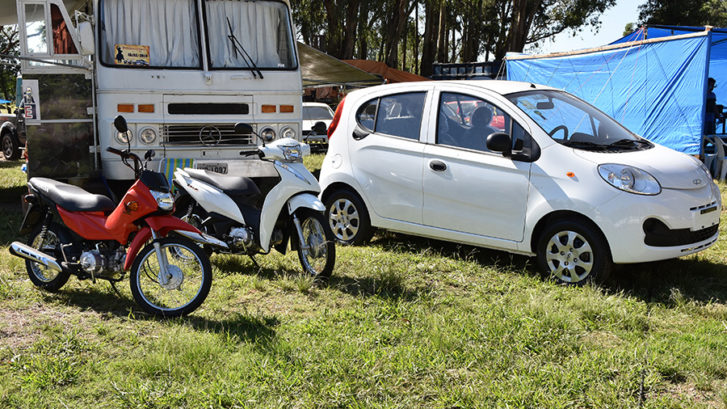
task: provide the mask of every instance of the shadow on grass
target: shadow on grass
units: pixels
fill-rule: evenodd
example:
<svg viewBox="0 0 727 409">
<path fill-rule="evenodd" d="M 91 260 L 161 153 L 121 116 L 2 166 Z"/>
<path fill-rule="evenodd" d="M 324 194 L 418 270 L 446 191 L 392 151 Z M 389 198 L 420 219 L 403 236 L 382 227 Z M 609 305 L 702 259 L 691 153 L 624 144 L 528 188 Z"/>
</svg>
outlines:
<svg viewBox="0 0 727 409">
<path fill-rule="evenodd" d="M 57 293 L 44 295 L 44 301 L 60 301 L 77 307 L 111 315 L 122 318 L 133 316 L 135 320 L 155 321 L 164 320 L 182 325 L 190 325 L 196 330 L 213 332 L 230 336 L 235 336 L 241 341 L 253 341 L 259 343 L 268 343 L 274 339 L 276 335 L 274 328 L 280 323 L 276 317 L 252 317 L 236 313 L 233 318 L 219 320 L 202 317 L 193 314 L 186 317 L 165 319 L 145 313 L 132 299 L 125 296 L 121 297 L 110 289 L 107 283 L 98 283 L 96 287 L 81 289 L 64 289 Z M 124 280 L 116 286 L 128 285 Z"/>
<path fill-rule="evenodd" d="M 2 184 L 0 184 L 0 203 L 6 206 L 17 205 L 17 208 L 20 209 L 20 201 L 23 195 L 27 193 L 27 189 L 24 183 L 20 185 L 17 185 L 17 181 L 13 179 L 8 180 L 4 180 Z M 7 169 L 17 169 L 19 170 L 23 162 L 19 161 L 0 161 L 0 170 Z"/>
<path fill-rule="evenodd" d="M 0 246 L 7 246 L 15 240 L 25 241 L 26 237 L 21 237 L 18 231 L 23 220 L 23 216 L 20 210 L 14 211 L 4 209 L 0 205 L 0 213 L 4 213 L 4 217 L 0 218 Z"/>
</svg>

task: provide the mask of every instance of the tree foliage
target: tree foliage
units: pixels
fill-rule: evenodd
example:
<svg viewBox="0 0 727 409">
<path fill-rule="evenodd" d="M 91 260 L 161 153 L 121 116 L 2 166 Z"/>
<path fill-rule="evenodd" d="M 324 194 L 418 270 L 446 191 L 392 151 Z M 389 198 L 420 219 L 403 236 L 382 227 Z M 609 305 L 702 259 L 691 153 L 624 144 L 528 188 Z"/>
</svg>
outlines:
<svg viewBox="0 0 727 409">
<path fill-rule="evenodd" d="M 461 62 L 500 59 L 509 51 L 521 52 L 526 45 L 540 41 L 567 30 L 579 30 L 586 26 L 598 27 L 600 15 L 608 8 L 616 4 L 614 0 L 374 0 L 291 0 L 294 16 L 303 41 L 336 57 L 345 59 L 354 57 L 384 61 L 390 66 L 430 75 L 432 62 Z"/>
<path fill-rule="evenodd" d="M 20 68 L 18 60 L 5 58 L 0 58 L 0 94 L 3 99 L 13 99 L 15 92 L 15 79 Z M 0 55 L 18 55 L 19 41 L 17 26 L 0 26 Z"/>
<path fill-rule="evenodd" d="M 639 19 L 642 24 L 656 24 L 690 26 L 702 26 L 709 25 L 717 27 L 727 27 L 727 1 L 721 0 L 685 1 L 677 0 L 647 0 L 646 3 L 639 7 Z"/>
</svg>

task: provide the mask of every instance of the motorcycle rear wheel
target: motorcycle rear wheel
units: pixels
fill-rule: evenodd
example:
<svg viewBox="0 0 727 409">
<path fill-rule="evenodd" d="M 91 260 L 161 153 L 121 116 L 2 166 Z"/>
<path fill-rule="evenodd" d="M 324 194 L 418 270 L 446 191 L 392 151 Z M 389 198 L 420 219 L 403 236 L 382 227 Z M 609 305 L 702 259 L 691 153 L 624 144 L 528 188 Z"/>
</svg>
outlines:
<svg viewBox="0 0 727 409">
<path fill-rule="evenodd" d="M 66 270 L 59 272 L 34 261 L 25 260 L 27 273 L 32 283 L 36 286 L 46 291 L 53 292 L 57 292 L 68 280 L 70 276 L 70 272 Z M 38 226 L 30 235 L 27 244 L 32 247 L 39 250 L 48 255 L 57 258 L 59 265 L 63 258 L 61 246 L 64 242 L 65 235 L 63 229 L 60 225 L 53 223 L 48 228 L 42 241 L 40 235 L 42 230 L 42 226 Z"/>
<path fill-rule="evenodd" d="M 331 276 L 335 261 L 335 240 L 333 235 L 323 214 L 309 209 L 302 209 L 295 212 L 298 218 L 301 226 L 305 246 L 298 243 L 297 250 L 300 262 L 303 268 L 304 272 L 320 280 L 326 280 Z M 292 236 L 298 238 L 297 233 Z"/>
<path fill-rule="evenodd" d="M 199 307 L 206 298 L 211 287 L 212 275 L 209 258 L 197 244 L 187 239 L 175 236 L 158 240 L 163 258 L 166 257 L 168 266 L 167 277 L 160 277 L 160 264 L 153 243 L 148 244 L 137 255 L 131 268 L 130 279 L 131 292 L 136 302 L 147 312 L 154 315 L 168 317 L 174 317 L 187 315 Z"/>
</svg>

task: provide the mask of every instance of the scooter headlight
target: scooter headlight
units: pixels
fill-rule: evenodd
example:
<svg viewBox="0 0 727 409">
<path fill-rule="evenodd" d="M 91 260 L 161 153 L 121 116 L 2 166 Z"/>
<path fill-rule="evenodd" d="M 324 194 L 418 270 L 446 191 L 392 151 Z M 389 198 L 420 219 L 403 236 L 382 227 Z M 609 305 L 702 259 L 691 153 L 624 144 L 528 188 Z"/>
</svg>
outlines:
<svg viewBox="0 0 727 409">
<path fill-rule="evenodd" d="M 165 211 L 172 211 L 174 207 L 174 198 L 170 192 L 163 192 L 151 190 L 152 195 L 156 201 L 160 210 Z"/>
<path fill-rule="evenodd" d="M 301 146 L 298 144 L 294 145 L 282 146 L 280 149 L 282 150 L 284 157 L 287 162 L 302 162 L 302 157 Z"/>
<path fill-rule="evenodd" d="M 609 184 L 621 190 L 631 193 L 643 195 L 658 195 L 661 191 L 661 187 L 657 180 L 650 174 L 640 169 L 631 166 L 615 164 L 603 164 L 598 166 L 598 170 L 601 177 Z"/>
</svg>

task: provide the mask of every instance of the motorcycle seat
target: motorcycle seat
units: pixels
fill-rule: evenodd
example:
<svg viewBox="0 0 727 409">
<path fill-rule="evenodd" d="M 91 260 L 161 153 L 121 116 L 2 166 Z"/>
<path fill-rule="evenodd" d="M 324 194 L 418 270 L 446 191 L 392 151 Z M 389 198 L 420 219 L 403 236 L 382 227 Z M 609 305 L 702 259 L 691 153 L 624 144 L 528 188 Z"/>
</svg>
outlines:
<svg viewBox="0 0 727 409">
<path fill-rule="evenodd" d="M 259 196 L 261 192 L 253 180 L 248 177 L 242 176 L 228 176 L 205 170 L 186 168 L 184 170 L 190 177 L 209 184 L 221 190 L 230 196 L 236 196 L 255 197 Z"/>
<path fill-rule="evenodd" d="M 116 206 L 108 197 L 101 195 L 90 193 L 80 187 L 46 178 L 38 177 L 34 177 L 29 180 L 28 185 L 35 191 L 57 205 L 66 210 L 73 212 L 94 212 L 98 211 L 105 212 L 113 210 Z"/>
</svg>

